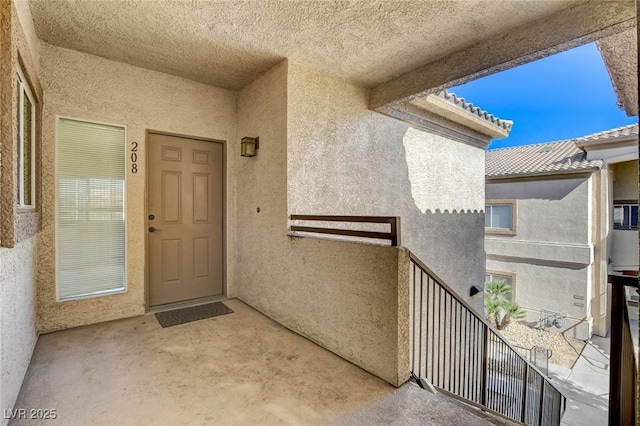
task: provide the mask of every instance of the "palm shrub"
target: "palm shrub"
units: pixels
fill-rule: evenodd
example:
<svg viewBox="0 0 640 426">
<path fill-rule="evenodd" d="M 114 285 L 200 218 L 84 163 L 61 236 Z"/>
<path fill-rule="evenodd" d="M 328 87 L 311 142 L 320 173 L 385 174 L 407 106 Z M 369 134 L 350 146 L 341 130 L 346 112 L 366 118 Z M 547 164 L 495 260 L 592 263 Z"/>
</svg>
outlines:
<svg viewBox="0 0 640 426">
<path fill-rule="evenodd" d="M 501 279 L 500 281 L 492 281 L 485 284 L 485 289 L 484 304 L 487 320 L 494 322 L 497 329 L 502 330 L 507 327 L 511 320 L 517 320 L 525 318 L 526 312 L 518 304 L 507 299 L 507 295 L 511 292 L 511 286 Z"/>
</svg>

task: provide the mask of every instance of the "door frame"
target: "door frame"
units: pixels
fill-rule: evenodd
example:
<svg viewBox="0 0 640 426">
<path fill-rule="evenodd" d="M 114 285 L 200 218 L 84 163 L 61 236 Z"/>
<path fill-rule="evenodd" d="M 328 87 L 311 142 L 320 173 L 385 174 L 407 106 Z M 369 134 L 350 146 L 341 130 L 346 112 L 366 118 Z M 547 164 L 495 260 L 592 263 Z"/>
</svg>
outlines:
<svg viewBox="0 0 640 426">
<path fill-rule="evenodd" d="M 149 198 L 148 194 L 150 173 L 149 172 L 149 154 L 150 150 L 149 137 L 151 134 L 177 137 L 199 141 L 222 144 L 223 150 L 222 173 L 222 184 L 223 188 L 222 199 L 222 222 L 223 282 L 222 296 L 226 296 L 227 292 L 227 188 L 227 141 L 219 139 L 209 138 L 150 129 L 145 129 L 145 153 L 144 157 L 145 161 L 144 168 L 145 172 L 144 191 L 144 228 L 145 232 L 144 245 L 145 254 L 144 281 L 144 296 L 145 312 L 150 312 L 150 289 L 149 274 L 150 268 L 149 245 L 149 233 L 146 229 L 150 226 L 148 217 L 149 213 Z"/>
</svg>

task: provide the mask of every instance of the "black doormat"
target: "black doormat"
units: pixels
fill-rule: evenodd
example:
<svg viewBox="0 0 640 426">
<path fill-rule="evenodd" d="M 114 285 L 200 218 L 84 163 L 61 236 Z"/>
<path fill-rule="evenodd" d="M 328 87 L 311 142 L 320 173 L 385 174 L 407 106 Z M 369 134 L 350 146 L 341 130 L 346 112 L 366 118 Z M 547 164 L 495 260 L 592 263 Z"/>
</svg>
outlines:
<svg viewBox="0 0 640 426">
<path fill-rule="evenodd" d="M 164 328 L 182 324 L 207 318 L 233 313 L 234 311 L 221 302 L 215 302 L 206 304 L 167 311 L 155 313 L 155 315 L 161 326 Z"/>
</svg>

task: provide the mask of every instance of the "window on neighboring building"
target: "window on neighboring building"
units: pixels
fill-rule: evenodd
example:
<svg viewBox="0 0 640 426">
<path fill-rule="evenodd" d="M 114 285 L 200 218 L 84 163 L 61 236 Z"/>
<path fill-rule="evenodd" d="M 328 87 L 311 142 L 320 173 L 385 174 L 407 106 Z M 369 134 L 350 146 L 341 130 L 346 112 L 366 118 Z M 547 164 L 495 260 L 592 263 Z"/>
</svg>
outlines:
<svg viewBox="0 0 640 426">
<path fill-rule="evenodd" d="M 35 145 L 36 111 L 34 98 L 31 90 L 21 70 L 18 67 L 17 82 L 18 87 L 17 98 L 17 132 L 18 136 L 17 149 L 17 174 L 16 178 L 17 182 L 16 201 L 19 207 L 35 208 L 36 183 L 35 156 Z"/>
<path fill-rule="evenodd" d="M 488 202 L 485 206 L 485 227 L 488 232 L 508 233 L 510 234 L 515 233 L 515 202 L 510 201 L 508 202 Z"/>
<path fill-rule="evenodd" d="M 513 301 L 513 289 L 514 279 L 513 275 L 502 274 L 500 273 L 495 273 L 487 271 L 485 278 L 485 283 L 494 281 L 495 282 L 502 281 L 511 286 L 511 292 L 505 295 L 508 300 Z"/>
<path fill-rule="evenodd" d="M 614 229 L 627 230 L 638 230 L 638 204 L 631 204 L 615 203 L 613 210 L 613 225 Z"/>
<path fill-rule="evenodd" d="M 126 287 L 125 168 L 125 129 L 121 127 L 60 118 L 58 124 L 57 184 L 57 277 L 59 300 L 64 300 L 124 291 Z"/>
</svg>

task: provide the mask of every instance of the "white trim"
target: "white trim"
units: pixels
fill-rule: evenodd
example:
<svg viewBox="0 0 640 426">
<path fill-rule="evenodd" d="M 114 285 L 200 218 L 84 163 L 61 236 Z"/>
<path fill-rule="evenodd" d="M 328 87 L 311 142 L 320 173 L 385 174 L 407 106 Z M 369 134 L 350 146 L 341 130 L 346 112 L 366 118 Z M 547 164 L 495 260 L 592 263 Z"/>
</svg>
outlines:
<svg viewBox="0 0 640 426">
<path fill-rule="evenodd" d="M 469 128 L 491 138 L 503 138 L 508 136 L 510 130 L 508 130 L 503 127 L 465 109 L 461 106 L 436 94 L 430 94 L 425 97 L 421 97 L 414 99 L 411 103 L 418 107 L 439 115 L 445 118 Z M 500 120 L 505 123 L 508 120 Z"/>
<path fill-rule="evenodd" d="M 498 272 L 499 271 L 486 270 L 485 275 L 487 276 L 508 278 L 509 282 L 513 281 L 514 275 L 513 273 L 503 272 L 504 271 Z M 489 280 L 494 282 L 494 279 Z"/>
<path fill-rule="evenodd" d="M 55 198 L 54 211 L 54 251 L 55 273 L 55 294 L 56 302 L 61 303 L 77 300 L 128 293 L 128 204 L 127 200 L 128 196 L 128 161 L 127 150 L 128 130 L 126 125 L 114 123 L 80 118 L 62 115 L 55 115 L 55 121 L 54 125 L 55 137 L 54 184 Z M 109 290 L 88 294 L 81 295 L 71 298 L 61 299 L 59 293 L 59 277 L 58 258 L 59 244 L 58 237 L 59 233 L 58 224 L 58 207 L 59 203 L 58 196 L 58 166 L 59 136 L 58 127 L 61 119 L 73 120 L 90 124 L 95 124 L 104 125 L 122 128 L 124 131 L 124 154 L 123 158 L 124 166 L 124 183 L 123 200 L 124 222 L 124 280 L 122 289 Z"/>
<path fill-rule="evenodd" d="M 572 264 L 584 265 L 585 266 L 589 265 L 595 260 L 595 249 L 593 244 L 581 244 L 548 242 L 516 240 L 508 238 L 500 238 L 500 236 L 494 236 L 485 239 L 485 251 L 488 259 L 518 259 L 553 266 Z"/>
<path fill-rule="evenodd" d="M 19 207 L 25 206 L 24 201 L 24 165 L 23 161 L 24 143 L 23 125 L 24 121 L 24 79 L 19 67 L 17 67 L 18 77 L 18 121 L 17 161 L 18 177 L 18 198 L 17 203 Z"/>
<path fill-rule="evenodd" d="M 638 160 L 638 153 L 636 152 L 630 152 L 632 153 L 623 154 L 608 158 L 603 160 L 606 166 L 609 166 L 617 164 L 623 162 Z"/>
<path fill-rule="evenodd" d="M 58 218 L 59 217 L 58 210 L 59 201 L 58 186 L 59 179 L 58 178 L 59 144 L 59 131 L 58 131 L 60 116 L 56 115 L 54 118 L 54 169 L 53 173 L 54 177 L 54 204 L 53 208 L 54 212 L 54 251 L 53 255 L 54 259 L 54 266 L 55 270 L 54 274 L 55 278 L 55 298 L 56 302 L 60 301 L 59 292 L 59 275 L 58 260 L 59 244 L 58 237 L 59 233 Z"/>
<path fill-rule="evenodd" d="M 18 154 L 17 159 L 19 199 L 17 203 L 18 208 L 22 210 L 34 210 L 36 207 L 36 145 L 36 110 L 37 106 L 31 89 L 20 67 L 18 65 L 17 72 L 19 97 L 18 102 L 18 125 L 19 129 L 18 140 Z M 31 104 L 31 139 L 30 143 L 31 147 L 31 204 L 25 204 L 24 199 L 24 170 L 23 155 L 25 143 L 23 131 L 24 117 L 24 96 L 25 92 Z"/>
</svg>

